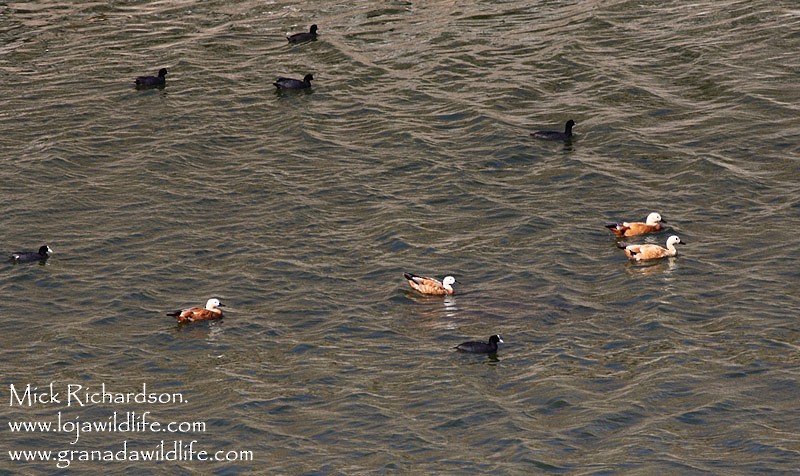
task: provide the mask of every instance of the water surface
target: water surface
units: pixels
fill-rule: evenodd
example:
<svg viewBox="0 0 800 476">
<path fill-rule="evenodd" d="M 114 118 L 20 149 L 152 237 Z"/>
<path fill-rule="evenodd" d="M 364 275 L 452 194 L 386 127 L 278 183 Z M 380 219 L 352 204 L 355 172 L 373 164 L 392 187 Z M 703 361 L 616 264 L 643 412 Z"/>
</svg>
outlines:
<svg viewBox="0 0 800 476">
<path fill-rule="evenodd" d="M 55 462 L 10 462 L 6 450 L 113 450 L 195 440 L 203 450 L 252 450 L 254 461 L 72 462 L 64 473 L 190 474 L 714 474 L 791 473 L 800 461 L 797 240 L 800 207 L 799 10 L 793 2 L 736 1 L 680 2 L 364 1 L 314 4 L 238 1 L 11 3 L 0 7 L 0 144 L 5 164 L 0 170 L 1 243 L 4 253 L 49 244 L 56 252 L 45 265 L 2 265 L 0 283 L 3 300 L 2 396 L 9 399 L 9 385 L 108 387 L 119 392 L 180 392 L 189 403 L 4 407 L 2 424 L 20 420 L 104 420 L 113 412 L 150 412 L 154 421 L 206 421 L 205 433 L 86 433 L 78 440 L 66 433 L 2 433 L 0 468 L 7 473 L 54 474 Z M 614 219 L 641 220 L 653 210 L 668 219 L 668 231 L 630 241 L 662 244 L 672 232 L 687 242 L 678 257 L 644 265 L 629 264 L 603 224 Z M 227 303 L 224 321 L 180 327 L 164 313 L 211 298 Z M 404 271 L 460 279 L 454 298 L 416 296 L 401 278 Z M 455 353 L 452 346 L 498 333 L 506 340 L 495 358 Z M 277 94 L 271 83 L 278 76 L 302 77 L 309 72 L 317 78 L 310 93 Z M 535 141 L 528 135 L 536 129 L 559 129 L 572 117 L 578 124 L 572 144 Z M 164 89 L 135 90 L 132 79 L 165 67 L 170 70 Z M 288 46 L 285 33 L 305 30 L 318 23 L 319 41 Z"/>
</svg>

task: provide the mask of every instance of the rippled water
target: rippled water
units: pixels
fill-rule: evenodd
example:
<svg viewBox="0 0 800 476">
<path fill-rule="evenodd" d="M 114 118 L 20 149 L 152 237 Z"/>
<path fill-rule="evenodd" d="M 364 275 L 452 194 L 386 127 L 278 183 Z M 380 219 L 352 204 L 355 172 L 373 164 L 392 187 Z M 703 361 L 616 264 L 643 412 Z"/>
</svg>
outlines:
<svg viewBox="0 0 800 476">
<path fill-rule="evenodd" d="M 119 450 L 123 442 L 147 449 L 180 438 L 211 450 L 251 450 L 254 462 L 73 462 L 61 472 L 170 474 L 715 474 L 792 473 L 800 466 L 800 333 L 796 227 L 800 210 L 800 33 L 800 8 L 790 1 L 594 2 L 451 1 L 249 2 L 45 2 L 0 4 L 0 145 L 5 161 L 0 173 L 1 243 L 4 253 L 48 243 L 56 252 L 45 265 L 2 265 L 0 290 L 3 300 L 1 471 L 48 474 L 59 471 L 53 462 L 11 463 L 7 449 Z M 155 392 L 183 393 L 188 404 L 5 407 L 12 385 L 45 387 L 52 382 L 135 393 L 144 383 Z M 151 412 L 153 420 L 206 421 L 205 433 L 86 433 L 73 446 L 74 434 L 7 432 L 7 421 L 54 419 L 59 411 L 75 421 L 101 420 L 113 412 Z M 661 243 L 673 232 L 687 242 L 676 258 L 644 265 L 629 264 L 603 225 L 607 220 L 641 220 L 652 210 L 668 219 L 668 232 L 630 241 Z M 227 304 L 225 321 L 179 327 L 165 313 L 215 296 Z M 408 291 L 402 272 L 456 276 L 462 284 L 453 298 L 426 298 Z M 452 346 L 498 333 L 505 339 L 496 358 L 455 353 Z M 300 77 L 311 71 L 316 79 L 311 93 L 276 94 L 271 83 L 278 75 Z M 559 129 L 569 117 L 578 122 L 572 144 L 541 142 L 528 137 L 537 128 Z M 166 88 L 136 91 L 132 78 L 168 67 Z M 319 41 L 290 47 L 283 36 L 319 24 Z"/>
</svg>

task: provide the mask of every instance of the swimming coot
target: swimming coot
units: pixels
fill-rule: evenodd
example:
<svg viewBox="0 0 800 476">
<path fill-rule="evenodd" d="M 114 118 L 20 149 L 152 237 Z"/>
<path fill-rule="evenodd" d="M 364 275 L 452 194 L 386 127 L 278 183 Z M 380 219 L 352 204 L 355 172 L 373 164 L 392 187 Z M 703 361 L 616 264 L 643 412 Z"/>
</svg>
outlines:
<svg viewBox="0 0 800 476">
<path fill-rule="evenodd" d="M 489 338 L 488 343 L 477 341 L 471 341 L 462 343 L 454 348 L 465 352 L 476 353 L 496 353 L 498 349 L 498 343 L 502 343 L 504 342 L 499 335 L 494 335 Z"/>
<path fill-rule="evenodd" d="M 134 82 L 138 86 L 143 86 L 147 87 L 154 86 L 160 86 L 165 85 L 165 77 L 168 73 L 166 68 L 161 68 L 158 73 L 158 76 L 141 76 L 136 78 Z"/>
<path fill-rule="evenodd" d="M 31 251 L 25 251 L 15 252 L 10 255 L 11 260 L 18 263 L 25 262 L 42 261 L 48 259 L 53 252 L 47 245 L 42 245 L 37 252 Z"/>
<path fill-rule="evenodd" d="M 316 40 L 317 36 L 317 24 L 312 24 L 309 32 L 304 32 L 292 34 L 287 37 L 289 43 L 299 43 L 307 41 Z"/>
<path fill-rule="evenodd" d="M 573 136 L 572 131 L 573 126 L 576 124 L 574 120 L 571 119 L 566 122 L 564 132 L 554 131 L 538 131 L 531 134 L 534 138 L 547 140 L 562 141 L 570 140 Z"/>
<path fill-rule="evenodd" d="M 301 80 L 290 78 L 278 77 L 273 84 L 280 90 L 299 89 L 306 89 L 311 87 L 311 82 L 314 78 L 312 74 L 306 74 L 303 80 Z"/>
</svg>

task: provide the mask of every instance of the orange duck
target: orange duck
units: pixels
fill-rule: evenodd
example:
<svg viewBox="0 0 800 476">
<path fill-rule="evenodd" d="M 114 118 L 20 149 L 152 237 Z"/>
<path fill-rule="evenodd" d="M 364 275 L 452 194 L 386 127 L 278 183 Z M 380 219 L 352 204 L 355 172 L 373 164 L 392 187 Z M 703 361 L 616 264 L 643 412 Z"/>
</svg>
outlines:
<svg viewBox="0 0 800 476">
<path fill-rule="evenodd" d="M 677 252 L 675 244 L 686 244 L 678 236 L 674 235 L 668 238 L 666 242 L 666 248 L 653 244 L 634 244 L 625 246 L 619 245 L 622 248 L 629 259 L 639 261 L 656 259 L 668 257 L 676 256 Z"/>
<path fill-rule="evenodd" d="M 224 307 L 217 298 L 212 298 L 207 301 L 205 308 L 195 307 L 175 311 L 166 315 L 174 317 L 180 322 L 192 322 L 206 320 L 212 320 L 221 319 L 223 316 L 222 310 L 218 307 Z"/>
<path fill-rule="evenodd" d="M 637 222 L 627 223 L 629 222 L 618 222 L 605 225 L 608 228 L 618 237 L 626 236 L 627 237 L 640 235 L 660 231 L 662 227 L 661 223 L 666 223 L 659 213 L 653 212 L 648 215 L 645 223 Z"/>
<path fill-rule="evenodd" d="M 452 276 L 446 276 L 441 282 L 435 278 L 417 276 L 409 273 L 404 273 L 404 277 L 408 280 L 410 286 L 417 291 L 423 294 L 442 295 L 450 295 L 454 293 L 453 284 L 459 282 Z"/>
</svg>

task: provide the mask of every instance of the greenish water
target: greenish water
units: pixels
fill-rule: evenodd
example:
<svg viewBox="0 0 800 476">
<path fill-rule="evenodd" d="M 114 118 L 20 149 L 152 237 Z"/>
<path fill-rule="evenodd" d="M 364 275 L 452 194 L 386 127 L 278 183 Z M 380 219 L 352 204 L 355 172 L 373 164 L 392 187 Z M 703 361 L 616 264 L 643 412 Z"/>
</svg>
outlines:
<svg viewBox="0 0 800 476">
<path fill-rule="evenodd" d="M 5 253 L 49 244 L 56 253 L 44 264 L 0 265 L 3 328 L 0 469 L 5 474 L 490 474 L 788 474 L 800 465 L 798 278 L 795 229 L 800 211 L 799 8 L 792 2 L 508 2 L 215 2 L 12 3 L 0 6 L 0 147 L 4 157 L 0 175 L 0 246 Z M 629 240 L 662 244 L 671 233 L 687 242 L 675 258 L 644 265 L 629 264 L 604 224 L 615 219 L 642 220 L 653 210 L 668 219 L 667 232 Z M 144 421 L 205 423 L 188 431 L 82 431 L 80 422 L 113 422 L 114 411 L 119 421 L 149 412 Z M 180 327 L 165 313 L 214 298 L 226 304 L 224 321 Z M 243 452 L 231 461 L 136 461 L 129 450 L 189 451 Z M 453 298 L 423 297 L 408 290 L 405 272 L 459 278 Z M 497 358 L 456 353 L 453 345 L 502 334 Z M 572 144 L 536 141 L 528 135 L 536 129 L 560 129 L 569 117 L 578 122 Z M 309 93 L 277 94 L 272 83 L 278 75 L 301 78 L 309 72 L 316 78 Z M 169 68 L 165 89 L 135 90 L 132 78 Z M 63 431 L 11 431 L 10 422 L 57 422 L 60 411 Z M 319 41 L 290 47 L 284 34 L 305 30 L 318 23 Z M 8 451 L 53 450 L 50 462 L 15 462 Z M 90 451 L 117 452 L 127 450 L 125 461 L 81 461 Z M 19 404 L 10 388 L 23 392 L 27 384 L 48 403 Z M 163 403 L 134 401 L 145 385 L 146 393 L 180 395 Z M 102 387 L 123 401 L 89 401 Z M 61 402 L 47 400 L 51 381 Z"/>
</svg>

